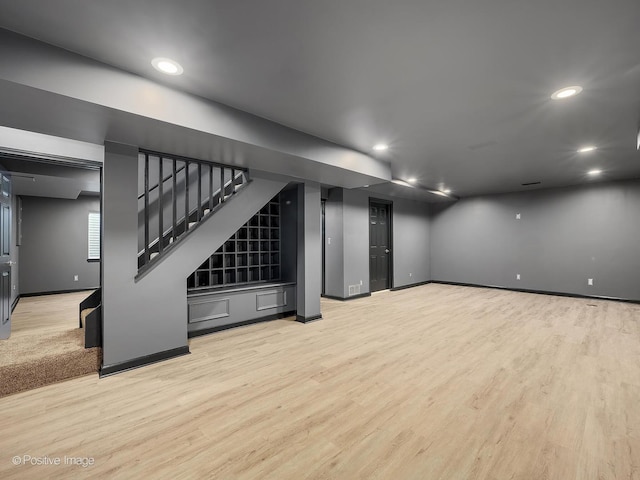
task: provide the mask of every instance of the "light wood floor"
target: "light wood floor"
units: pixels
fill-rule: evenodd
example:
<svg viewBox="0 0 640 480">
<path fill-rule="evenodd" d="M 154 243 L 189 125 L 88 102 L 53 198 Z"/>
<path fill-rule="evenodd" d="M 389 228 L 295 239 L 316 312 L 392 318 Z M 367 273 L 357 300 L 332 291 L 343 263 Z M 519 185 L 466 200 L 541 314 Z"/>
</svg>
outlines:
<svg viewBox="0 0 640 480">
<path fill-rule="evenodd" d="M 322 301 L 324 320 L 304 325 L 286 319 L 250 326 L 191 340 L 192 354 L 108 378 L 85 377 L 0 399 L 0 478 L 72 478 L 359 479 L 640 479 L 640 305 L 431 284 L 347 302 Z M 65 466 L 12 466 L 13 455 L 93 457 L 95 465 L 86 468 Z"/>
</svg>

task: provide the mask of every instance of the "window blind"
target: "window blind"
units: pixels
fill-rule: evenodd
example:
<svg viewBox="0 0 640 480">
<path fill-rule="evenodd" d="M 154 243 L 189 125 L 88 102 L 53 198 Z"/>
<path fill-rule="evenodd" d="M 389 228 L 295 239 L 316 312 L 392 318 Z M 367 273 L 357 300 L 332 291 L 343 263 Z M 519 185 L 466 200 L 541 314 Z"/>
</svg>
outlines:
<svg viewBox="0 0 640 480">
<path fill-rule="evenodd" d="M 100 260 L 100 213 L 93 212 L 88 214 L 88 260 Z"/>
</svg>

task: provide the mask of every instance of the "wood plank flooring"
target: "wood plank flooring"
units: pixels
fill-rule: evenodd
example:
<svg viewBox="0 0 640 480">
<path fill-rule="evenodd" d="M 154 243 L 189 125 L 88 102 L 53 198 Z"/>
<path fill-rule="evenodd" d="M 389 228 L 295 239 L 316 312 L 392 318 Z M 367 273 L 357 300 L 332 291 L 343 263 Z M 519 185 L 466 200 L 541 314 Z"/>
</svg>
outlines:
<svg viewBox="0 0 640 480">
<path fill-rule="evenodd" d="M 558 297 L 485 289 L 432 284 L 396 292 L 383 292 L 350 302 L 322 301 L 323 320 L 304 325 L 287 319 L 254 325 L 190 340 L 192 354 L 107 378 L 85 377 L 0 399 L 0 478 L 309 479 L 640 479 L 640 304 Z M 12 456 L 93 457 L 92 466 L 12 465 Z"/>
</svg>

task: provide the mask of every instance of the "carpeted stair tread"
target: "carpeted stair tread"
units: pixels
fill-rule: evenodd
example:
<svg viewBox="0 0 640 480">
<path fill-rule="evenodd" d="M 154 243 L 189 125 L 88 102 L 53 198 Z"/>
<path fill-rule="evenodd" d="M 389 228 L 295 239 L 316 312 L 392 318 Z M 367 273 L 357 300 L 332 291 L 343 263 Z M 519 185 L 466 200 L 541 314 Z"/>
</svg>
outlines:
<svg viewBox="0 0 640 480">
<path fill-rule="evenodd" d="M 84 349 L 84 330 L 78 328 L 59 333 L 22 336 L 17 335 L 8 341 L 0 342 L 0 397 L 11 394 L 39 387 L 67 379 L 87 374 L 98 372 L 101 361 L 101 348 Z"/>
<path fill-rule="evenodd" d="M 0 367 L 0 397 L 40 387 L 68 379 L 97 372 L 100 364 L 101 348 L 92 348 L 51 355 L 27 362 L 14 365 L 8 365 Z"/>
</svg>

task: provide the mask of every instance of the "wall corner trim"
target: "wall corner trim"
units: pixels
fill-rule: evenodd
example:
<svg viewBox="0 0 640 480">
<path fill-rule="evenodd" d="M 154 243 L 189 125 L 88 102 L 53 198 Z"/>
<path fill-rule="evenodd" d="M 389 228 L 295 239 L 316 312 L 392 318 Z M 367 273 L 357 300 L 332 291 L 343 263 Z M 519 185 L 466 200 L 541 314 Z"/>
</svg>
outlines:
<svg viewBox="0 0 640 480">
<path fill-rule="evenodd" d="M 312 316 L 306 317 L 301 315 L 297 315 L 296 317 L 296 321 L 302 323 L 307 323 L 318 320 L 322 319 L 322 314 L 318 314 Z"/>
<path fill-rule="evenodd" d="M 151 354 L 146 356 L 136 358 L 127 361 L 109 365 L 103 365 L 99 373 L 100 378 L 108 376 L 137 368 L 176 357 L 190 354 L 189 346 L 185 344 L 185 346 Z"/>
<path fill-rule="evenodd" d="M 391 288 L 390 291 L 396 291 L 415 287 L 425 285 L 432 283 L 432 282 L 433 281 L 429 280 L 427 281 L 419 282 L 400 286 Z"/>
</svg>

